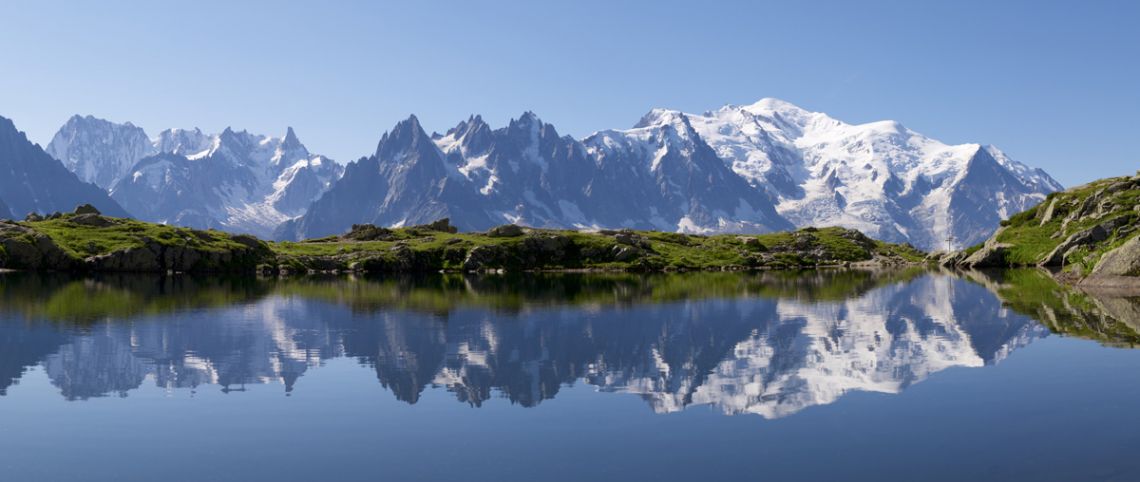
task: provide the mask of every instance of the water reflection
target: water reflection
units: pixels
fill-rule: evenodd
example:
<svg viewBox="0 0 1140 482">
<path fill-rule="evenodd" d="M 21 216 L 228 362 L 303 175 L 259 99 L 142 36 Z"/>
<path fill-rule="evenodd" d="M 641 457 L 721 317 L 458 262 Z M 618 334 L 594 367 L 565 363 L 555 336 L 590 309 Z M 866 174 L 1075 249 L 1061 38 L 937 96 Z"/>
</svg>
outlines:
<svg viewBox="0 0 1140 482">
<path fill-rule="evenodd" d="M 286 393 L 302 389 L 304 375 L 331 358 L 349 357 L 375 372 L 379 383 L 401 400 L 415 404 L 429 387 L 445 389 L 460 401 L 477 407 L 495 396 L 529 408 L 554 397 L 566 384 L 585 382 L 603 391 L 637 394 L 659 413 L 710 404 L 726 413 L 753 413 L 774 419 L 834 401 L 852 391 L 896 393 L 949 367 L 976 367 L 999 362 L 1019 348 L 1053 331 L 1128 346 L 1136 341 L 1136 298 L 1097 298 L 1061 287 L 1037 272 L 955 275 L 920 272 L 823 271 L 819 272 L 744 274 L 718 273 L 660 276 L 610 275 L 559 275 L 512 277 L 436 276 L 380 280 L 320 279 L 273 280 L 172 278 L 123 276 L 81 280 L 24 274 L 0 276 L 0 394 L 5 394 L 27 369 L 40 365 L 63 396 L 72 401 L 111 395 L 124 396 L 147 382 L 175 390 L 214 386 L 233 392 L 254 384 L 281 383 Z"/>
</svg>

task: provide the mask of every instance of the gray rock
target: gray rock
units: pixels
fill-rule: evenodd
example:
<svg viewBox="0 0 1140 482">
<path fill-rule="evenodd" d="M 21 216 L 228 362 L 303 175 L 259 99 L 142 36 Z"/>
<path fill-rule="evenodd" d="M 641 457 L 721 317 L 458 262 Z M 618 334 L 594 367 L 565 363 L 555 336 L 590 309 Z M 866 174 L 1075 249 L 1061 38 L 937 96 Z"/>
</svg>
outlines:
<svg viewBox="0 0 1140 482">
<path fill-rule="evenodd" d="M 1054 198 L 1048 205 L 1041 217 L 1040 221 L 1039 226 L 1043 226 L 1049 222 L 1053 219 L 1054 213 L 1057 203 L 1057 198 Z"/>
<path fill-rule="evenodd" d="M 457 233 L 459 229 L 455 226 L 451 226 L 449 218 L 443 218 L 430 223 L 412 226 L 413 229 L 417 229 L 449 233 Z"/>
<path fill-rule="evenodd" d="M 617 245 L 612 248 L 613 259 L 618 262 L 627 262 L 635 260 L 639 258 L 643 255 L 643 251 L 639 247 L 624 245 Z"/>
<path fill-rule="evenodd" d="M 463 263 L 463 269 L 469 271 L 476 271 L 496 267 L 500 267 L 504 253 L 502 249 L 498 246 L 488 245 L 477 246 L 469 251 L 467 256 Z"/>
<path fill-rule="evenodd" d="M 1039 266 L 1063 266 L 1068 255 L 1077 247 L 1096 243 L 1106 240 L 1115 230 L 1128 223 L 1128 217 L 1117 217 L 1095 226 L 1072 234 L 1063 241 L 1040 262 Z"/>
<path fill-rule="evenodd" d="M 101 216 L 97 214 L 79 214 L 68 219 L 67 222 L 74 224 L 96 227 L 107 227 L 116 224 L 112 220 Z"/>
<path fill-rule="evenodd" d="M 619 232 L 614 235 L 614 240 L 619 244 L 647 249 L 651 246 L 649 240 L 643 236 L 635 233 L 622 231 L 624 232 Z"/>
<path fill-rule="evenodd" d="M 144 246 L 116 251 L 111 253 L 86 258 L 84 262 L 88 269 L 96 271 L 134 272 L 158 272 L 163 270 L 163 260 L 160 254 L 149 247 Z"/>
<path fill-rule="evenodd" d="M 950 267 L 962 265 L 967 256 L 965 251 L 954 251 L 956 252 L 945 253 L 938 258 L 938 264 L 943 267 Z"/>
<path fill-rule="evenodd" d="M 81 215 L 88 214 L 97 215 L 101 215 L 101 212 L 96 208 L 90 204 L 83 204 L 76 207 L 73 214 Z"/>
<path fill-rule="evenodd" d="M 1140 276 L 1140 237 L 1134 237 L 1119 247 L 1108 252 L 1103 255 L 1089 277 L 1119 276 L 1132 277 Z"/>
<path fill-rule="evenodd" d="M 1003 243 L 992 242 L 987 242 L 983 247 L 963 260 L 960 264 L 972 268 L 1006 267 L 1010 266 L 1007 260 L 1008 251 L 1011 245 Z"/>
<path fill-rule="evenodd" d="M 520 226 L 512 224 L 508 224 L 495 227 L 489 230 L 486 234 L 490 237 L 516 237 L 524 235 L 524 231 Z"/>
<path fill-rule="evenodd" d="M 366 241 L 387 240 L 391 238 L 394 232 L 390 229 L 368 224 L 356 224 L 351 227 L 348 233 L 344 234 L 341 238 L 358 241 Z"/>
</svg>

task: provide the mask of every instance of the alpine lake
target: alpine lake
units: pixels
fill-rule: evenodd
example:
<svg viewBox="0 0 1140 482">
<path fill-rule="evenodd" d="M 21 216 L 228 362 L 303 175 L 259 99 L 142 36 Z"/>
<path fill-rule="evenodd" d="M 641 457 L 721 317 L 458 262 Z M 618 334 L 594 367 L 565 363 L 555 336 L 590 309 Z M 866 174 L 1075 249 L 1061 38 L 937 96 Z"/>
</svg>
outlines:
<svg viewBox="0 0 1140 482">
<path fill-rule="evenodd" d="M 11 272 L 0 274 L 0 473 L 6 481 L 451 480 L 477 481 L 682 480 L 1002 480 L 1140 480 L 1140 300 L 1137 294 L 1083 291 L 1058 284 L 1042 271 L 956 272 L 915 268 L 898 270 L 835 269 L 738 273 L 446 275 L 374 278 L 332 277 L 258 278 L 116 275 L 85 277 Z"/>
</svg>

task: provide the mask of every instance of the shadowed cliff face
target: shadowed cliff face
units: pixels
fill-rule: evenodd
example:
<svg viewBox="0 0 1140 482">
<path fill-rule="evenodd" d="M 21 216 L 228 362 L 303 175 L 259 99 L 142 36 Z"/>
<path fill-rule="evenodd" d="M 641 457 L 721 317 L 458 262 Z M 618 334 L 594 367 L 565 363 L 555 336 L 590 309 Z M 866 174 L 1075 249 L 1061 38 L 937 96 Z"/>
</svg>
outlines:
<svg viewBox="0 0 1140 482">
<path fill-rule="evenodd" d="M 34 212 L 39 214 L 70 211 L 80 204 L 91 204 L 108 215 L 124 218 L 128 213 L 96 185 L 83 182 L 60 162 L 54 159 L 37 145 L 29 141 L 24 133 L 19 131 L 10 120 L 0 117 L 0 174 L 0 205 L 0 218 L 25 215 Z"/>
<path fill-rule="evenodd" d="M 428 389 L 445 389 L 459 401 L 476 407 L 496 397 L 527 408 L 557 396 L 568 383 L 585 382 L 603 391 L 638 395 L 658 413 L 706 404 L 727 413 L 753 413 L 769 418 L 788 416 L 811 406 L 829 404 L 854 391 L 897 393 L 949 367 L 979 367 L 1000 362 L 1021 347 L 1053 331 L 1128 346 L 1137 335 L 1132 324 L 1112 320 L 1138 312 L 1135 297 L 1079 303 L 1068 297 L 1066 314 L 1055 317 L 1058 293 L 1035 286 L 1036 278 L 1013 272 L 1000 282 L 918 272 L 818 271 L 803 273 L 657 275 L 437 276 L 367 280 L 305 278 L 293 280 L 213 279 L 115 276 L 87 280 L 13 273 L 0 277 L 0 394 L 32 367 L 41 367 L 63 396 L 72 400 L 128 394 L 148 383 L 172 389 L 212 386 L 227 392 L 265 383 L 282 384 L 286 393 L 305 389 L 305 376 L 319 376 L 323 361 L 352 357 L 398 399 L 415 404 Z"/>
</svg>

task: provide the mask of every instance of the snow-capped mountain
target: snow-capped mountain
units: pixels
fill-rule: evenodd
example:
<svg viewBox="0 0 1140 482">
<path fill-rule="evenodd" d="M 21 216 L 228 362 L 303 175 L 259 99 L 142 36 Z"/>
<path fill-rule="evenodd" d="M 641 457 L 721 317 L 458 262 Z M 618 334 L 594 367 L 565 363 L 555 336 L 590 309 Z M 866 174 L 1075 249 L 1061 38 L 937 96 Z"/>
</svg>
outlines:
<svg viewBox="0 0 1140 482">
<path fill-rule="evenodd" d="M 97 186 L 81 180 L 60 162 L 49 155 L 38 145 L 29 141 L 24 133 L 17 130 L 13 122 L 0 116 L 0 218 L 20 217 L 33 212 L 44 214 L 55 212 L 70 212 L 79 204 L 91 204 L 106 214 L 112 216 L 128 216 L 126 211 Z"/>
<path fill-rule="evenodd" d="M 47 153 L 64 163 L 67 168 L 78 175 L 82 181 L 93 183 L 106 190 L 111 189 L 114 182 L 121 178 L 138 160 L 158 152 L 144 130 L 129 123 L 120 124 L 89 116 L 75 115 L 57 132 L 46 148 Z"/>
<path fill-rule="evenodd" d="M 1047 194 L 1064 188 L 1044 172 L 1015 162 L 995 147 L 975 144 L 947 145 L 908 129 L 893 120 L 854 125 L 774 99 L 765 99 L 748 106 L 728 106 L 700 115 L 684 114 L 701 136 L 736 173 L 775 199 L 779 213 L 798 226 L 836 225 L 857 229 L 878 239 L 911 243 L 928 250 L 945 247 L 949 236 L 956 247 L 971 245 L 986 239 L 1002 219 L 1037 204 Z M 674 111 L 654 111 L 653 118 L 682 115 Z"/>
<path fill-rule="evenodd" d="M 54 138 L 48 150 L 82 177 L 104 186 L 129 211 L 147 220 L 297 239 L 341 233 L 357 222 L 394 226 L 425 223 L 447 216 L 463 230 L 481 230 L 507 223 L 556 228 L 634 228 L 694 233 L 761 232 L 809 226 L 840 226 L 857 229 L 881 240 L 910 243 L 927 250 L 964 247 L 986 239 L 1006 217 L 1030 207 L 1062 186 L 1042 171 L 1018 163 L 993 146 L 975 144 L 947 145 L 889 121 L 853 125 L 771 98 L 746 106 L 729 105 L 700 115 L 654 108 L 631 129 L 599 131 L 580 140 L 564 135 L 529 111 L 497 130 L 475 115 L 441 134 L 428 135 L 414 115 L 383 135 L 375 153 L 350 165 L 343 176 L 339 165 L 308 152 L 291 130 L 281 139 L 228 130 L 213 136 L 197 130 L 168 130 L 149 140 L 140 127 L 74 116 Z"/>
<path fill-rule="evenodd" d="M 1028 208 L 1062 186 L 1042 171 L 1017 163 L 993 146 L 943 144 L 890 121 L 852 125 L 771 98 L 746 106 L 729 106 L 700 115 L 662 109 L 651 110 L 632 129 L 601 131 L 579 140 L 564 136 L 529 112 L 496 130 L 475 115 L 441 135 L 427 136 L 413 116 L 385 135 L 376 154 L 350 167 L 336 193 L 316 202 L 310 215 L 284 225 L 278 234 L 284 238 L 316 237 L 342 232 L 352 224 L 366 222 L 390 225 L 414 224 L 449 215 L 461 229 L 479 230 L 509 222 L 539 227 L 652 229 L 695 233 L 760 232 L 796 227 L 837 225 L 861 230 L 874 237 L 935 250 L 945 246 L 949 237 L 956 248 L 986 239 L 1005 217 Z"/>
<path fill-rule="evenodd" d="M 142 129 L 129 124 L 117 124 L 95 118 L 75 116 L 54 137 L 49 149 L 75 172 L 95 180 L 129 211 L 142 220 L 204 228 L 216 228 L 268 237 L 281 222 L 301 215 L 342 172 L 342 167 L 329 159 L 309 152 L 289 127 L 284 137 L 271 137 L 226 129 L 221 134 L 209 135 L 198 129 L 169 129 L 150 140 Z"/>
<path fill-rule="evenodd" d="M 624 132 L 606 131 L 582 141 L 559 135 L 554 127 L 528 111 L 504 128 L 493 129 L 475 115 L 444 134 L 427 135 L 414 115 L 383 136 L 376 154 L 351 165 L 342 179 L 301 218 L 283 225 L 277 236 L 289 239 L 314 237 L 342 232 L 352 224 L 409 225 L 447 217 L 463 230 L 482 230 L 499 224 L 516 223 L 540 227 L 592 228 L 617 227 L 694 232 L 743 231 L 759 232 L 792 228 L 791 224 L 777 214 L 769 199 L 733 173 L 700 138 L 681 115 L 671 123 Z"/>
</svg>

